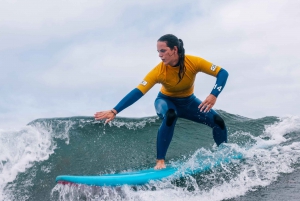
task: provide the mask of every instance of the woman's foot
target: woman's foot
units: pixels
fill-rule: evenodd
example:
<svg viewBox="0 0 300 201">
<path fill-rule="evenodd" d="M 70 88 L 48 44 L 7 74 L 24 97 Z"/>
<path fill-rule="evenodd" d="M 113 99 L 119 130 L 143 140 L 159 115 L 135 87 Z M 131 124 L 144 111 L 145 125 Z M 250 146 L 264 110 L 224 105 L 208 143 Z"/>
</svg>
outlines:
<svg viewBox="0 0 300 201">
<path fill-rule="evenodd" d="M 157 160 L 156 161 L 156 167 L 155 165 L 154 169 L 162 169 L 166 168 L 165 161 L 164 159 L 159 159 Z"/>
</svg>

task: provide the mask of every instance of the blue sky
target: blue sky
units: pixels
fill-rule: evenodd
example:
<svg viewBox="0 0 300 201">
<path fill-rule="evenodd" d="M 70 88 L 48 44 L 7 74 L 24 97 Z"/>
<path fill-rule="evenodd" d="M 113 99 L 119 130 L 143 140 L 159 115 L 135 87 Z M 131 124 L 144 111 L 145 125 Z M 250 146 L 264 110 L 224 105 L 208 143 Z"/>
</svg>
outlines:
<svg viewBox="0 0 300 201">
<path fill-rule="evenodd" d="M 300 86 L 300 67 L 299 54 L 300 50 L 299 1 L 293 0 L 240 1 L 236 0 L 220 1 L 184 1 L 180 2 L 152 0 L 140 1 L 46 1 L 8 1 L 0 0 L 0 119 L 0 128 L 22 126 L 37 118 L 79 116 L 91 116 L 96 112 L 114 107 L 120 99 L 140 83 L 147 72 L 160 62 L 156 49 L 156 41 L 162 34 L 173 33 L 184 41 L 186 53 L 202 57 L 226 69 L 230 75 L 226 86 L 215 105 L 215 109 L 221 109 L 231 113 L 253 118 L 273 116 L 300 115 L 300 109 L 298 105 Z M 138 117 L 155 115 L 153 102 L 161 86 L 157 85 L 135 104 L 122 112 L 119 116 Z M 199 73 L 195 85 L 195 93 L 202 101 L 209 94 L 215 82 L 215 78 Z"/>
</svg>

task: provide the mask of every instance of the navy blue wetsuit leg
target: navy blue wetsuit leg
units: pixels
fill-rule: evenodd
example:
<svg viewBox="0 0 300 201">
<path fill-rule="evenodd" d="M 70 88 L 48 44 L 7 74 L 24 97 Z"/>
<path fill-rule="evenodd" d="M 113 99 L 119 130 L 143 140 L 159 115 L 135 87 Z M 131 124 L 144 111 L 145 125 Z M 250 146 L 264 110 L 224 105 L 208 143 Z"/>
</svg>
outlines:
<svg viewBox="0 0 300 201">
<path fill-rule="evenodd" d="M 155 101 L 155 106 L 157 114 L 163 121 L 158 131 L 157 136 L 157 159 L 165 159 L 165 156 L 168 148 L 172 139 L 174 131 L 174 129 L 177 119 L 177 112 L 176 107 L 170 100 L 158 97 Z"/>
<path fill-rule="evenodd" d="M 227 130 L 225 124 L 223 120 L 217 113 L 217 112 L 211 109 L 208 113 L 200 112 L 198 107 L 201 103 L 201 101 L 193 95 L 185 98 L 177 98 L 169 97 L 159 93 L 155 101 L 155 108 L 158 115 L 163 121 L 158 131 L 157 138 L 157 159 L 164 159 L 168 148 L 172 139 L 176 122 L 178 117 L 187 119 L 189 120 L 207 125 L 212 128 L 213 132 L 213 137 L 217 145 L 219 145 L 224 142 L 227 142 Z"/>
<path fill-rule="evenodd" d="M 204 124 L 212 128 L 213 137 L 215 142 L 218 146 L 222 143 L 227 141 L 227 129 L 224 120 L 220 117 L 218 113 L 212 109 L 208 112 L 200 112 L 199 108 L 197 107 L 201 104 L 202 100 L 201 102 L 198 98 L 195 97 L 193 101 L 186 107 L 185 108 L 181 114 L 181 110 L 180 109 L 179 117 L 187 119 L 196 122 Z"/>
</svg>

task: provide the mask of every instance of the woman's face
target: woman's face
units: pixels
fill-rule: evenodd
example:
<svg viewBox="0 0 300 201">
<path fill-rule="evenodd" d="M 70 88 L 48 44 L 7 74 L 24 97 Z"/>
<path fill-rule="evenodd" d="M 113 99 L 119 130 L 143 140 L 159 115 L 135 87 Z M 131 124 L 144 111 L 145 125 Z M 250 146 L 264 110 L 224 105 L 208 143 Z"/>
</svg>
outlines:
<svg viewBox="0 0 300 201">
<path fill-rule="evenodd" d="M 178 53 L 178 50 L 176 46 L 172 49 L 167 46 L 166 42 L 158 41 L 157 44 L 157 50 L 159 54 L 159 56 L 164 64 L 167 65 L 175 66 L 178 62 L 179 58 L 177 51 Z"/>
</svg>

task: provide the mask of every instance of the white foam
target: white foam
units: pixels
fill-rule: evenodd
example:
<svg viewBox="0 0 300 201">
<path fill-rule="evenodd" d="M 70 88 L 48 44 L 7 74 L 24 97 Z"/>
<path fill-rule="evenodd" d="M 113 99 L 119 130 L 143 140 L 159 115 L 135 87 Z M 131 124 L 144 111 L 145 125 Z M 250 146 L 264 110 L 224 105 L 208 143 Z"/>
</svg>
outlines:
<svg viewBox="0 0 300 201">
<path fill-rule="evenodd" d="M 120 127 L 124 126 L 128 129 L 134 129 L 132 130 L 140 129 L 145 127 L 147 123 L 153 123 L 159 118 L 157 117 L 150 117 L 146 118 L 138 119 L 135 121 L 125 121 L 121 119 L 115 119 L 115 120 L 108 123 L 111 126 L 115 126 L 120 128 Z"/>
<path fill-rule="evenodd" d="M 47 160 L 49 156 L 54 152 L 55 146 L 52 141 L 52 138 L 49 132 L 40 128 L 36 128 L 29 126 L 27 126 L 19 130 L 0 130 L 0 200 L 9 200 L 9 192 L 4 192 L 5 187 L 9 182 L 13 182 L 16 178 L 19 173 L 24 172 L 28 168 L 32 167 L 35 161 L 40 161 Z M 29 183 L 31 182 L 27 181 Z"/>
<path fill-rule="evenodd" d="M 284 136 L 285 135 L 288 133 L 294 132 L 296 131 L 300 131 L 300 117 L 296 116 L 286 116 L 288 117 L 284 117 L 280 118 L 280 121 L 276 123 L 271 125 L 265 126 L 265 130 L 264 134 L 267 136 L 271 137 L 271 139 L 277 141 L 278 143 L 278 144 L 285 141 L 286 140 Z"/>
<path fill-rule="evenodd" d="M 55 119 L 54 120 L 50 120 L 40 121 L 34 122 L 33 127 L 37 128 L 38 129 L 42 132 L 52 133 L 51 134 L 51 136 L 54 138 L 65 140 L 66 145 L 67 144 L 69 144 L 69 131 L 72 127 L 72 126 L 76 124 L 76 122 L 71 120 Z"/>
</svg>

